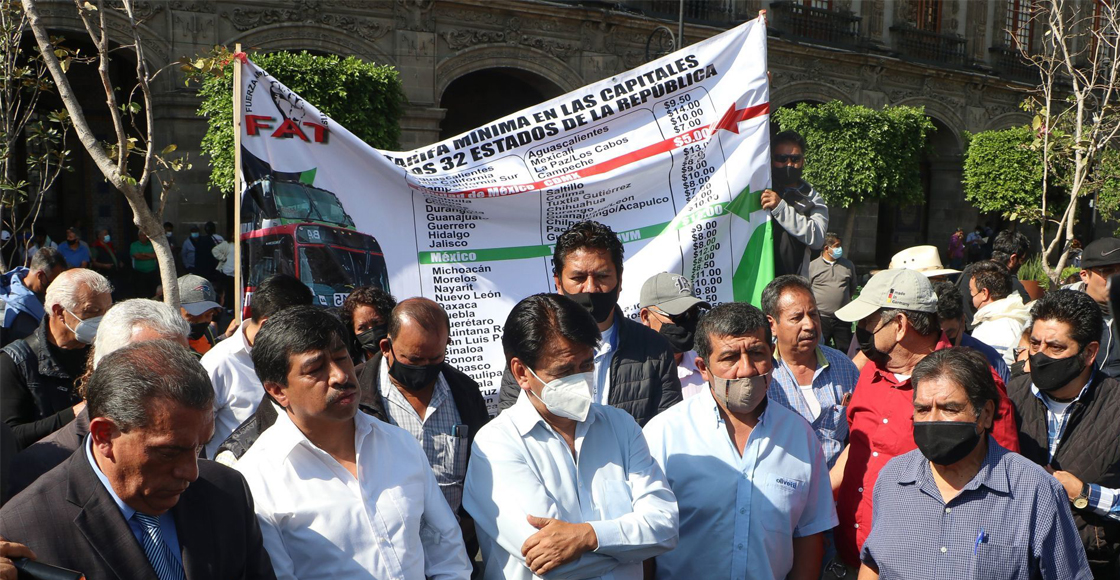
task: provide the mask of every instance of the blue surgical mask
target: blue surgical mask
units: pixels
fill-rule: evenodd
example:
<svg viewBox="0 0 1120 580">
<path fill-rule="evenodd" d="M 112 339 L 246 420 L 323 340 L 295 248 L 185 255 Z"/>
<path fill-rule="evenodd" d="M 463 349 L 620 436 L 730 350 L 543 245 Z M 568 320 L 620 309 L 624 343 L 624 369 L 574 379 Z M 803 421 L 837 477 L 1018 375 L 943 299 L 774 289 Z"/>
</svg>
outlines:
<svg viewBox="0 0 1120 580">
<path fill-rule="evenodd" d="M 832 250 L 832 258 L 834 259 L 838 259 L 842 257 L 843 253 L 843 248 L 841 247 L 837 247 Z"/>
<path fill-rule="evenodd" d="M 103 236 L 103 241 L 104 243 L 108 243 L 111 241 L 111 237 L 110 235 L 107 235 Z"/>
<path fill-rule="evenodd" d="M 199 233 L 197 232 L 192 232 L 190 235 L 191 238 L 197 238 L 199 237 Z"/>
</svg>

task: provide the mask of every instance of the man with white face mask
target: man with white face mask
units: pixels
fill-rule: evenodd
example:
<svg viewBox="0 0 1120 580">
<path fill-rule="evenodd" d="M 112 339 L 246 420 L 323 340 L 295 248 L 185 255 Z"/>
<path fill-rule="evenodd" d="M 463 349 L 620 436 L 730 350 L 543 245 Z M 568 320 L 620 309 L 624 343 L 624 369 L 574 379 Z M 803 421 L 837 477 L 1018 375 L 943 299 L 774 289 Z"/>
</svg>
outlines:
<svg viewBox="0 0 1120 580">
<path fill-rule="evenodd" d="M 637 423 L 623 410 L 591 402 L 594 373 L 594 350 L 602 335 L 588 310 L 570 299 L 556 294 L 537 294 L 516 304 L 505 323 L 502 343 L 508 367 L 522 391 L 515 404 L 482 428 L 475 439 L 465 485 L 463 505 L 475 521 L 487 579 L 526 580 L 542 576 L 586 579 L 604 577 L 638 580 L 643 577 L 643 562 L 677 546 L 678 513 L 676 500 L 659 466 L 653 461 Z"/>
<path fill-rule="evenodd" d="M 769 321 L 761 311 L 747 303 L 728 303 L 715 307 L 701 319 L 696 332 L 697 368 L 710 386 L 709 393 L 690 398 L 652 419 L 643 430 L 654 459 L 662 466 L 678 501 L 682 521 L 679 547 L 655 558 L 655 578 L 787 578 L 809 580 L 818 578 L 824 552 L 823 533 L 837 524 L 824 452 L 811 426 L 795 412 L 767 400 L 773 364 Z"/>
<path fill-rule="evenodd" d="M 47 289 L 45 299 L 46 315 L 33 335 L 7 345 L 0 353 L 0 418 L 12 428 L 21 446 L 28 446 L 64 426 L 85 408 L 85 404 L 74 388 L 75 381 L 81 376 L 101 318 L 112 304 L 112 286 L 104 276 L 88 269 L 72 269 L 59 274 Z"/>
</svg>

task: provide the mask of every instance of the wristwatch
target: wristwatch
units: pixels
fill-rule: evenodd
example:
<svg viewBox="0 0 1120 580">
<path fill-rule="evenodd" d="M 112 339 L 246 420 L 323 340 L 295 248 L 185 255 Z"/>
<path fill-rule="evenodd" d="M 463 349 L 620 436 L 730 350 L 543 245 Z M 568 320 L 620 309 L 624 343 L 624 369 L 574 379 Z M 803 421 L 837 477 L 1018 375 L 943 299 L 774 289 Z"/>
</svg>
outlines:
<svg viewBox="0 0 1120 580">
<path fill-rule="evenodd" d="M 1085 509 L 1088 505 L 1088 499 L 1090 491 L 1090 487 L 1087 483 L 1083 483 L 1083 486 L 1078 496 L 1072 500 L 1073 507 L 1077 509 Z"/>
</svg>

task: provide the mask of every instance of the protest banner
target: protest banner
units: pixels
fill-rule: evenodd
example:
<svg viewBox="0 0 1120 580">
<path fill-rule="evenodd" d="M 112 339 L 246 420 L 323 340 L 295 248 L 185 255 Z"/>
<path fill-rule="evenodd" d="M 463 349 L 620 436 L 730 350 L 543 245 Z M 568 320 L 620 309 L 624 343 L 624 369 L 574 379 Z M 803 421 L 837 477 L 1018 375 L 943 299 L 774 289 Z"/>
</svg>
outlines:
<svg viewBox="0 0 1120 580">
<path fill-rule="evenodd" d="M 422 149 L 400 152 L 374 150 L 241 55 L 240 163 L 242 280 L 250 310 L 252 288 L 274 272 L 294 274 L 310 286 L 323 305 L 340 306 L 353 287 L 376 283 L 400 298 L 422 295 L 442 303 L 452 322 L 448 361 L 477 380 L 493 404 L 505 363 L 500 342 L 505 317 L 516 302 L 533 293 L 555 291 L 551 261 L 555 240 L 573 223 L 590 218 L 610 226 L 624 243 L 626 257 L 619 305 L 628 316 L 637 316 L 639 287 L 651 275 L 668 270 L 691 278 L 697 295 L 713 304 L 736 300 L 755 302 L 774 271 L 769 213 L 760 209 L 760 193 L 769 183 L 769 102 L 766 69 L 766 25 L 761 18 L 654 61 Z"/>
</svg>

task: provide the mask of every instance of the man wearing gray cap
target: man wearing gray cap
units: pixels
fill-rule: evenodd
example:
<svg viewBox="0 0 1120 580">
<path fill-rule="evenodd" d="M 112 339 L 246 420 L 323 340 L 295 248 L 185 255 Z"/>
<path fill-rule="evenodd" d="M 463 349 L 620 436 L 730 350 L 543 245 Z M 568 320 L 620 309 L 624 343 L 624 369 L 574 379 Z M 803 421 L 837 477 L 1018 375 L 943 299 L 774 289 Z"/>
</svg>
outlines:
<svg viewBox="0 0 1120 580">
<path fill-rule="evenodd" d="M 853 569 L 860 564 L 859 551 L 871 530 L 873 505 L 871 497 L 879 473 L 889 460 L 917 448 L 913 433 L 913 389 L 910 376 L 915 366 L 932 352 L 953 346 L 941 331 L 937 311 L 937 298 L 928 279 L 921 272 L 905 269 L 892 269 L 878 272 L 864 287 L 860 295 L 835 313 L 838 319 L 848 322 L 857 322 L 856 339 L 869 362 L 863 367 L 847 412 L 849 443 L 831 470 L 832 486 L 836 493 L 839 525 L 834 536 L 842 562 Z M 1002 381 L 992 370 L 1001 397 L 991 435 L 1004 447 L 1017 453 L 1019 446 L 1013 410 Z"/>
<path fill-rule="evenodd" d="M 217 295 L 212 283 L 205 278 L 192 274 L 187 274 L 178 279 L 180 298 L 180 308 L 182 316 L 190 324 L 190 332 L 189 336 L 190 348 L 201 356 L 209 351 L 217 341 L 210 327 L 215 314 L 221 310 L 221 306 L 217 302 Z"/>
<path fill-rule="evenodd" d="M 695 363 L 697 355 L 693 348 L 696 327 L 702 309 L 711 309 L 710 304 L 695 297 L 690 280 L 682 275 L 662 272 L 653 276 L 643 284 L 640 294 L 640 319 L 643 324 L 662 335 L 672 346 L 682 388 L 682 397 L 686 398 L 707 391 L 707 384 L 697 369 Z"/>
</svg>

